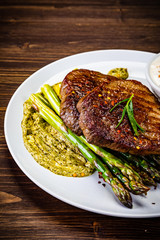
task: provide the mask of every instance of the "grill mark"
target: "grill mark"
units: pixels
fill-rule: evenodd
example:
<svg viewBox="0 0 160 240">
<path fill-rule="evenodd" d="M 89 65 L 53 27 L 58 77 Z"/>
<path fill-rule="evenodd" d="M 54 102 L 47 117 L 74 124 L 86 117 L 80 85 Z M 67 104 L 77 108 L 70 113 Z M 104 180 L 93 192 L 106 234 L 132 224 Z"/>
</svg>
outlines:
<svg viewBox="0 0 160 240">
<path fill-rule="evenodd" d="M 138 107 L 143 109 L 144 106 L 146 111 L 147 109 L 148 111 L 148 112 L 159 119 L 160 119 L 160 111 L 158 107 L 157 109 L 157 101 L 155 101 L 153 97 L 150 99 L 154 101 L 149 101 L 148 96 L 148 94 L 146 94 L 143 92 L 141 92 L 141 93 L 143 97 L 143 98 L 139 96 L 139 91 L 132 91 L 129 89 L 128 91 L 124 91 L 127 89 L 122 87 L 122 88 L 119 89 L 115 88 L 116 92 L 117 90 L 117 94 L 120 93 L 122 95 L 124 95 L 124 99 L 128 97 L 129 97 L 129 91 L 132 95 L 133 92 L 136 98 L 136 100 L 135 102 L 133 98 L 133 104 L 137 104 L 135 105 L 138 106 Z M 111 83 L 112 84 L 108 84 L 110 85 L 106 87 L 111 90 L 112 89 L 112 91 L 110 95 L 110 97 L 114 97 L 111 95 L 114 93 L 115 95 L 115 92 L 113 90 L 114 89 L 109 86 L 113 84 Z M 118 82 L 117 80 L 116 82 Z M 138 105 L 137 103 L 138 101 Z M 156 114 L 157 112 L 157 116 Z"/>
<path fill-rule="evenodd" d="M 149 139 L 151 140 L 155 139 L 155 136 L 154 138 L 152 137 L 153 135 L 157 135 L 157 124 L 160 128 L 160 122 L 157 121 L 160 119 L 160 111 L 156 109 L 156 107 L 157 105 L 147 100 L 136 95 L 138 91 L 135 92 L 136 101 L 135 102 L 133 98 L 133 103 L 134 107 L 137 107 L 141 109 L 140 111 L 143 111 L 144 109 L 145 114 L 147 117 L 146 122 L 145 120 L 144 122 L 142 127 L 147 131 L 143 135 L 147 137 L 148 141 Z M 121 92 L 121 94 L 125 94 L 124 99 L 127 98 L 126 93 L 128 96 L 128 92 L 123 92 L 123 90 L 126 88 L 122 88 L 122 92 L 121 89 L 118 89 L 118 93 Z M 150 120 L 150 127 L 148 128 L 147 129 L 144 123 L 147 122 Z M 107 95 L 110 97 L 112 97 L 112 94 L 114 91 Z M 154 119 L 155 123 L 153 123 L 152 119 Z M 158 112 L 159 114 L 159 115 L 157 114 Z M 147 136 L 150 136 L 149 138 Z M 138 118 L 137 121 L 138 123 Z M 139 103 L 140 101 L 140 105 Z M 153 108 L 154 106 L 154 110 Z"/>
<path fill-rule="evenodd" d="M 143 90 L 143 84 L 141 88 L 141 83 L 136 85 L 136 89 L 134 89 L 135 85 L 133 79 L 131 82 L 127 81 L 120 80 L 114 80 L 116 81 L 111 81 L 108 85 L 104 83 L 98 87 L 92 90 L 92 92 L 87 96 L 86 96 L 78 102 L 78 109 L 80 112 L 80 117 L 81 127 L 85 136 L 91 143 L 105 147 L 109 147 L 112 149 L 120 151 L 128 151 L 133 154 L 140 153 L 145 154 L 156 153 L 160 153 L 160 127 L 158 130 L 158 126 L 160 126 L 159 115 L 159 104 L 154 96 L 146 87 L 144 87 L 145 91 L 141 91 Z M 146 129 L 146 132 L 142 133 L 137 137 L 138 141 L 135 141 L 133 132 L 130 128 L 127 116 L 124 117 L 123 124 L 119 127 L 121 134 L 122 132 L 123 137 L 116 137 L 116 130 L 114 130 L 115 119 L 120 119 L 121 115 L 120 107 L 121 109 L 127 103 L 123 103 L 113 111 L 112 119 L 108 118 L 108 113 L 112 106 L 111 102 L 117 100 L 117 102 L 129 97 L 134 93 L 133 103 L 136 121 L 141 125 L 141 127 Z M 112 133 L 110 129 L 108 131 L 108 121 L 113 127 L 114 132 Z M 142 142 L 140 146 L 140 150 L 137 151 L 136 147 L 140 140 Z M 109 98 L 108 102 L 106 106 L 103 105 L 103 102 Z M 115 85 L 118 81 L 123 81 L 123 84 Z M 103 136 L 102 129 L 106 135 L 106 137 L 104 140 Z M 98 100 L 98 94 L 101 93 L 102 97 Z M 94 109 L 92 104 L 96 104 L 98 107 Z M 129 134 L 122 131 L 126 131 L 129 126 Z M 126 88 L 121 85 L 128 83 Z M 104 125 L 106 125 L 106 130 L 104 129 Z M 104 115 L 102 114 L 104 109 Z M 142 117 L 143 121 L 140 121 Z M 138 112 L 137 114 L 136 109 Z M 90 124 L 89 119 L 91 122 Z"/>
<path fill-rule="evenodd" d="M 61 117 L 64 122 L 72 131 L 78 135 L 81 135 L 82 133 L 81 129 L 80 129 L 78 121 L 79 117 L 79 113 L 76 107 L 77 104 L 80 99 L 87 94 L 88 91 L 90 91 L 98 85 L 103 82 L 108 82 L 112 79 L 116 79 L 117 78 L 107 75 L 105 75 L 95 71 L 91 71 L 83 69 L 80 69 L 76 70 L 71 71 L 73 72 L 68 73 L 62 83 L 61 88 L 60 95 L 61 93 L 61 104 L 60 109 L 61 107 L 60 113 Z"/>
<path fill-rule="evenodd" d="M 108 86 L 108 88 L 115 90 L 116 90 L 120 89 L 121 91 L 126 93 L 131 92 L 129 93 L 134 93 L 139 96 L 142 96 L 142 99 L 147 96 L 147 99 L 151 101 L 152 102 L 157 103 L 157 101 L 153 95 L 148 89 L 148 88 L 144 86 L 145 87 L 141 87 L 141 83 L 140 85 L 139 82 L 132 80 L 128 80 L 124 82 L 123 82 L 120 80 L 115 80 L 111 82 Z M 132 84 L 132 88 L 131 86 Z M 139 88 L 136 88 L 137 87 Z"/>
<path fill-rule="evenodd" d="M 146 98 L 147 96 L 147 101 L 153 104 L 156 104 L 155 99 L 152 98 L 154 97 L 149 97 L 147 92 L 141 91 L 137 91 L 136 89 L 136 92 L 133 88 L 132 90 L 125 88 L 127 87 L 121 87 L 119 90 L 116 86 L 112 87 L 114 86 L 108 86 L 108 89 L 113 91 L 114 94 L 114 91 L 121 92 L 123 94 L 127 94 L 128 96 L 129 92 L 131 94 L 138 95 L 140 99 L 141 98 L 143 101 L 145 96 Z"/>
</svg>

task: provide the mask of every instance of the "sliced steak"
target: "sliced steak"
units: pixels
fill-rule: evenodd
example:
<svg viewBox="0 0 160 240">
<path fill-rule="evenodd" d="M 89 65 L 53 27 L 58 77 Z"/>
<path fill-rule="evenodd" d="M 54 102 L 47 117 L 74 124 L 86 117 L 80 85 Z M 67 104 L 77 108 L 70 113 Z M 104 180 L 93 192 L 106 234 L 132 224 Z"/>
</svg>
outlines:
<svg viewBox="0 0 160 240">
<path fill-rule="evenodd" d="M 88 93 L 94 88 L 103 82 L 108 82 L 113 79 L 117 79 L 116 78 L 108 75 L 105 75 L 101 73 L 96 71 L 92 71 L 84 69 L 77 69 L 67 74 L 67 75 L 62 82 L 60 94 L 61 94 L 61 98 L 60 115 L 62 119 L 66 126 L 70 128 L 72 131 L 78 135 L 79 135 L 83 134 L 79 126 L 79 113 L 76 107 L 77 104 L 80 99 Z"/>
<path fill-rule="evenodd" d="M 107 84 L 103 83 L 90 92 L 89 94 L 85 96 L 78 102 L 77 107 L 80 113 L 79 124 L 88 142 L 100 146 L 123 152 L 128 152 L 132 154 L 140 154 L 144 155 L 151 154 L 160 154 L 160 104 L 158 101 L 148 88 L 137 81 L 133 80 L 113 80 Z M 126 113 L 125 117 L 117 129 L 116 127 L 121 118 L 123 109 L 126 104 L 126 102 L 119 104 L 111 113 L 110 111 L 115 104 L 129 97 L 134 94 L 132 101 L 133 102 L 134 116 L 139 125 L 146 131 L 144 132 L 138 131 L 140 136 L 135 136 Z"/>
</svg>

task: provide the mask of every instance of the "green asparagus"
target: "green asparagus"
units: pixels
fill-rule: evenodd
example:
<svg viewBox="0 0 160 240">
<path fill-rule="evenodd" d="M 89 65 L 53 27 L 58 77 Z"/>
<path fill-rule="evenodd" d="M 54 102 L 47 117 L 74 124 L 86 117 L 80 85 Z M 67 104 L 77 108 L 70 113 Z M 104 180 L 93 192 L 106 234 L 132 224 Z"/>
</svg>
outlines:
<svg viewBox="0 0 160 240">
<path fill-rule="evenodd" d="M 106 163 L 111 165 L 120 169 L 121 173 L 127 178 L 129 179 L 129 185 L 133 193 L 134 192 L 135 194 L 139 194 L 146 193 L 150 189 L 144 185 L 141 178 L 139 174 L 135 171 L 126 163 L 124 163 L 119 159 L 110 153 L 106 151 L 102 148 L 88 143 L 84 137 L 85 136 L 81 136 L 78 138 L 86 144 L 90 149 L 98 155 L 102 157 L 105 162 Z M 47 84 L 45 84 L 41 89 L 45 97 L 50 103 L 55 110 L 58 109 L 57 113 L 59 114 L 60 110 L 60 100 L 56 94 L 52 87 Z"/>
<path fill-rule="evenodd" d="M 160 169 L 160 155 L 149 155 L 148 157 L 155 161 Z"/>
<path fill-rule="evenodd" d="M 99 159 L 72 131 L 70 129 L 66 128 L 63 122 L 60 117 L 55 114 L 51 109 L 44 104 L 39 97 L 34 94 L 32 94 L 29 98 L 31 102 L 32 100 L 33 106 L 46 121 L 58 131 L 62 133 L 74 146 L 78 147 L 80 151 L 86 159 L 92 163 L 98 171 L 102 173 L 102 177 L 103 177 L 105 181 L 111 185 L 112 189 L 122 204 L 129 208 L 132 208 L 132 201 L 131 197 L 129 193 L 123 186 L 117 178 L 113 176 L 111 172 L 109 170 Z"/>
<path fill-rule="evenodd" d="M 148 172 L 145 171 L 140 168 L 138 161 L 138 158 L 136 161 L 136 157 L 130 154 L 126 153 L 115 152 L 116 156 L 117 156 L 123 160 L 123 161 L 127 161 L 130 166 L 137 172 L 138 172 L 141 177 L 144 184 L 148 186 L 152 186 L 156 187 L 157 185 L 157 184 L 154 180 L 148 173 Z M 131 162 L 130 158 L 135 159 L 135 163 L 134 164 L 133 159 Z"/>
<path fill-rule="evenodd" d="M 147 163 L 148 161 L 148 164 L 156 169 L 159 173 L 160 176 L 160 164 L 158 162 L 158 155 L 156 158 L 155 155 L 151 156 L 152 155 L 148 155 L 146 156 L 141 156 Z"/>
<path fill-rule="evenodd" d="M 138 194 L 146 193 L 149 189 L 149 188 L 144 185 L 142 180 L 139 174 L 130 167 L 127 163 L 123 163 L 120 159 L 110 153 L 106 151 L 102 148 L 89 143 L 87 141 L 84 137 L 85 136 L 80 136 L 80 139 L 93 151 L 98 155 L 102 157 L 104 161 L 108 164 L 110 164 L 118 168 L 122 173 L 125 177 L 129 179 L 129 185 L 133 193 Z"/>
<path fill-rule="evenodd" d="M 155 181 L 160 182 L 160 174 L 158 170 L 157 172 L 157 169 L 152 166 L 150 166 L 146 160 L 139 156 L 136 157 L 130 154 L 126 153 L 121 153 L 122 156 L 129 161 L 133 162 L 134 165 L 141 168 L 142 169 L 150 174 L 150 175 Z"/>
</svg>

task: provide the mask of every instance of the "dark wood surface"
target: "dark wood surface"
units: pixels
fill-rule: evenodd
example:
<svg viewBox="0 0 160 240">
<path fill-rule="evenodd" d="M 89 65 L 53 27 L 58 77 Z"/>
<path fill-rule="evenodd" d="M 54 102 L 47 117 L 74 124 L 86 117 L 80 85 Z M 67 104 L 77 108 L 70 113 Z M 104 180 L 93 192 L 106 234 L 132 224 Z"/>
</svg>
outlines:
<svg viewBox="0 0 160 240">
<path fill-rule="evenodd" d="M 39 188 L 24 175 L 14 161 L 6 145 L 3 126 L 5 112 L 8 102 L 15 91 L 25 79 L 37 70 L 49 63 L 64 57 L 74 54 L 87 51 L 103 49 L 130 49 L 154 52 L 160 52 L 160 6 L 159 1 L 153 0 L 149 1 L 143 0 L 128 1 L 124 0 L 94 0 L 51 0 L 30 0 L 26 1 L 22 0 L 0 0 L 0 127 L 0 239 L 115 239 L 160 239 L 160 218 L 146 219 L 130 219 L 105 216 L 85 211 L 69 205 L 51 196 Z"/>
</svg>

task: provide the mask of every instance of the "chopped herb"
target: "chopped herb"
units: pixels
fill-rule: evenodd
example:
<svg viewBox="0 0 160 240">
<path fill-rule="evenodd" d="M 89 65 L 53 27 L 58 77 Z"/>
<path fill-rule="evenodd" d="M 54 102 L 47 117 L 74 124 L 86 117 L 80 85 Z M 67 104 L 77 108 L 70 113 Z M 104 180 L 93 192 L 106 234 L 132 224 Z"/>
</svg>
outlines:
<svg viewBox="0 0 160 240">
<path fill-rule="evenodd" d="M 116 104 L 110 111 L 111 112 L 120 104 L 127 101 L 127 102 L 123 110 L 121 119 L 120 120 L 116 127 L 116 128 L 120 125 L 124 118 L 126 111 L 131 125 L 135 134 L 135 135 L 139 136 L 138 129 L 138 128 L 143 132 L 145 131 L 137 122 L 134 117 L 133 108 L 133 104 L 132 99 L 134 95 L 133 93 L 130 98 L 125 99 Z"/>
</svg>

